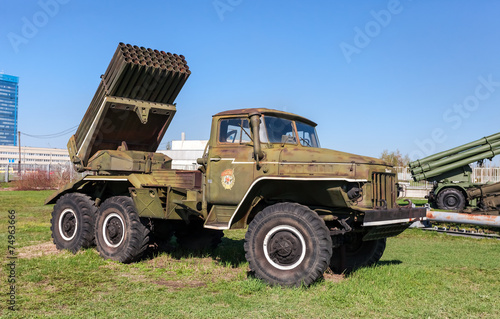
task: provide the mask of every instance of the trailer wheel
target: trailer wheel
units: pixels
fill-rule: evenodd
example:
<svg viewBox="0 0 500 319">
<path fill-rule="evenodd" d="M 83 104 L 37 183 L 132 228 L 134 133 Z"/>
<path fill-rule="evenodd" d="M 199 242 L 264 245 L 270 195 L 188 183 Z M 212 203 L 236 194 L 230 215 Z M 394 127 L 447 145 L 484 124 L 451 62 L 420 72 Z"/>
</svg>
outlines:
<svg viewBox="0 0 500 319">
<path fill-rule="evenodd" d="M 460 190 L 453 188 L 447 188 L 439 192 L 437 196 L 437 205 L 439 209 L 452 210 L 463 210 L 465 206 L 465 198 L 463 194 Z"/>
<path fill-rule="evenodd" d="M 95 234 L 97 249 L 102 257 L 125 263 L 136 261 L 141 257 L 148 246 L 149 240 L 149 230 L 146 226 L 147 219 L 140 219 L 131 198 L 126 196 L 116 196 L 108 199 L 102 204 L 97 213 Z"/>
<path fill-rule="evenodd" d="M 292 286 L 309 285 L 321 277 L 327 268 L 332 252 L 332 242 L 329 231 L 324 222 L 315 212 L 304 206 L 293 203 L 279 203 L 267 207 L 257 214 L 250 224 L 245 237 L 245 255 L 251 269 L 257 277 L 273 285 Z"/>
<path fill-rule="evenodd" d="M 386 246 L 386 238 L 369 241 L 362 241 L 362 234 L 353 234 L 350 243 L 344 245 L 344 247 L 338 247 L 334 249 L 330 263 L 330 267 L 333 272 L 339 274 L 351 272 L 362 267 L 368 267 L 377 263 L 384 253 Z M 342 261 L 342 249 L 345 249 L 344 261 Z"/>
<path fill-rule="evenodd" d="M 74 253 L 83 248 L 87 248 L 93 245 L 94 241 L 94 223 L 95 213 L 97 209 L 89 196 L 79 193 L 69 193 L 58 199 L 52 213 L 51 224 L 51 229 L 53 241 L 57 249 L 66 249 Z"/>
<path fill-rule="evenodd" d="M 181 248 L 188 250 L 214 250 L 221 242 L 222 237 L 224 236 L 223 231 L 211 229 L 207 229 L 203 227 L 203 223 L 194 222 L 176 231 L 175 235 L 177 239 L 177 242 Z"/>
</svg>

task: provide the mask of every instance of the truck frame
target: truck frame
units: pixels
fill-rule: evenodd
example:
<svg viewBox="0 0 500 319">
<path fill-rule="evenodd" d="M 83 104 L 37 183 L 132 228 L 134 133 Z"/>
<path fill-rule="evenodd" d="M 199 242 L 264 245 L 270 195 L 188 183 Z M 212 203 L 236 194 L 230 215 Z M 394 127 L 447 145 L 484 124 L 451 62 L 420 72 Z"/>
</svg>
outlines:
<svg viewBox="0 0 500 319">
<path fill-rule="evenodd" d="M 213 249 L 220 243 L 224 230 L 248 228 L 244 242 L 245 255 L 255 276 L 273 285 L 293 286 L 308 285 L 318 279 L 328 267 L 339 274 L 376 263 L 384 252 L 387 237 L 398 235 L 414 221 L 425 219 L 426 208 L 414 208 L 411 204 L 401 207 L 396 204 L 398 186 L 394 169 L 382 160 L 321 148 L 315 127 L 316 123 L 295 114 L 263 108 L 254 108 L 226 111 L 213 115 L 210 137 L 203 157 L 198 159 L 199 169 L 190 171 L 171 169 L 171 158 L 155 152 L 176 111 L 175 99 L 190 73 L 184 57 L 120 43 L 118 48 L 79 127 L 68 143 L 68 149 L 76 170 L 88 173 L 84 177 L 63 187 L 48 198 L 45 204 L 55 204 L 51 222 L 52 236 L 57 248 L 74 251 L 95 245 L 102 257 L 123 262 L 137 261 L 151 243 L 169 242 L 173 233 L 180 247 L 187 249 Z"/>
</svg>

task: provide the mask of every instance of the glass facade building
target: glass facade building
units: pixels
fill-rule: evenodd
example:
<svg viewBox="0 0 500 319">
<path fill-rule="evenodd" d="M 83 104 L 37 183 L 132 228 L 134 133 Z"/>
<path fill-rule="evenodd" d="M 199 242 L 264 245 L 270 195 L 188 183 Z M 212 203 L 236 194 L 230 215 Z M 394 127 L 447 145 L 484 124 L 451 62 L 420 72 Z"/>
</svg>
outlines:
<svg viewBox="0 0 500 319">
<path fill-rule="evenodd" d="M 17 146 L 17 136 L 18 132 L 17 128 L 18 110 L 18 89 L 19 79 L 18 77 L 4 74 L 0 74 L 0 145 L 4 145 Z"/>
</svg>

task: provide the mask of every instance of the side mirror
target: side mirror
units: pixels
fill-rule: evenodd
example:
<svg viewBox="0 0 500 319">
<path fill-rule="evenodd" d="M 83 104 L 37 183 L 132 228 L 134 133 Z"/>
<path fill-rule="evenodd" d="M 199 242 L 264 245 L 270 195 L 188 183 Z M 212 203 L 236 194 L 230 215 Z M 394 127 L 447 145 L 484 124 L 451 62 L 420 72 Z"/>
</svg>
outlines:
<svg viewBox="0 0 500 319">
<path fill-rule="evenodd" d="M 260 137 L 260 120 L 261 114 L 259 113 L 252 113 L 254 114 L 250 114 L 250 123 L 252 131 L 253 138 L 254 156 L 257 163 L 257 167 L 259 168 L 260 166 L 259 161 L 263 159 L 265 154 L 264 153 L 261 148 Z"/>
</svg>

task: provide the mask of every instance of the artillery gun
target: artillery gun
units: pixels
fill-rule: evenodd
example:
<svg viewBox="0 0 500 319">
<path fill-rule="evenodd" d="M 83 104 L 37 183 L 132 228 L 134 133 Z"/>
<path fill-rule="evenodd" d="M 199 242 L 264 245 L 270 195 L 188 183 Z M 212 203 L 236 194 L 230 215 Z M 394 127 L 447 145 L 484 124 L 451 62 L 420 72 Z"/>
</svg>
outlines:
<svg viewBox="0 0 500 319">
<path fill-rule="evenodd" d="M 453 222 L 487 226 L 500 227 L 500 219 L 490 215 L 500 215 L 500 183 L 486 184 L 472 182 L 472 170 L 469 164 L 476 162 L 481 162 L 487 159 L 491 159 L 500 153 L 500 132 L 472 142 L 409 163 L 410 170 L 414 181 L 427 181 L 433 183 L 433 187 L 427 197 L 432 207 L 444 210 L 453 210 L 460 214 L 441 212 L 432 212 L 428 217 L 432 220 L 446 222 Z"/>
<path fill-rule="evenodd" d="M 378 159 L 320 148 L 314 122 L 291 113 L 259 108 L 226 111 L 213 115 L 210 138 L 203 158 L 198 159 L 199 169 L 191 171 L 171 170 L 171 159 L 156 151 L 176 111 L 175 98 L 191 73 L 183 56 L 124 44 L 120 44 L 75 135 L 70 138 L 68 149 L 76 170 L 87 175 L 55 192 L 47 199 L 46 204 L 55 204 L 51 222 L 52 236 L 57 248 L 75 251 L 95 244 L 101 256 L 122 262 L 137 261 L 150 245 L 170 242 L 174 233 L 178 245 L 185 249 L 214 249 L 221 241 L 224 230 L 248 228 L 244 248 L 251 269 L 257 277 L 271 284 L 290 286 L 308 285 L 320 277 L 329 265 L 337 273 L 375 264 L 384 252 L 387 237 L 398 235 L 414 221 L 425 219 L 425 208 L 400 207 L 395 203 L 397 190 L 396 174 L 391 166 Z"/>
</svg>

